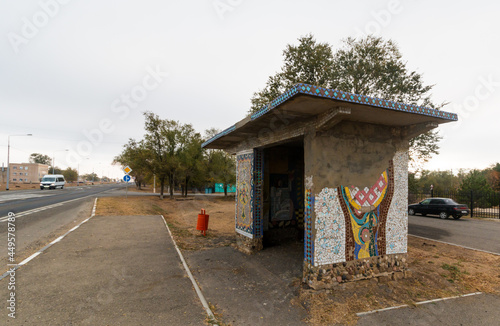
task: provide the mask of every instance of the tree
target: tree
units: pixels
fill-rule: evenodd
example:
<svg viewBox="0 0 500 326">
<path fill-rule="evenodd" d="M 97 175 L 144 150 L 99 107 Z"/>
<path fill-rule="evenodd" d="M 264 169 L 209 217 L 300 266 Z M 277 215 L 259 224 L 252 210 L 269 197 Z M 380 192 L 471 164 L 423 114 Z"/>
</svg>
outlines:
<svg viewBox="0 0 500 326">
<path fill-rule="evenodd" d="M 486 175 L 488 182 L 493 190 L 498 191 L 500 191 L 500 163 L 497 163 L 490 168 L 486 170 L 487 175 Z"/>
<path fill-rule="evenodd" d="M 431 184 L 433 187 L 434 194 L 442 194 L 452 190 L 456 190 L 459 185 L 459 178 L 453 175 L 452 171 L 434 171 L 424 170 L 420 172 L 420 177 L 418 180 L 418 191 L 425 192 L 429 192 Z"/>
<path fill-rule="evenodd" d="M 490 196 L 493 191 L 486 178 L 483 172 L 477 169 L 473 169 L 468 173 L 462 181 L 459 188 L 459 192 L 462 197 L 467 196 L 472 193 L 474 197 L 479 193 L 479 201 L 475 203 L 480 207 L 489 207 L 490 203 L 489 204 L 488 200 Z"/>
<path fill-rule="evenodd" d="M 76 169 L 73 169 L 69 167 L 66 170 L 62 171 L 62 173 L 64 177 L 67 182 L 73 182 L 78 180 L 78 173 Z"/>
<path fill-rule="evenodd" d="M 299 82 L 311 84 L 324 87 L 328 87 L 331 76 L 333 58 L 331 46 L 327 43 L 317 43 L 312 34 L 310 34 L 299 38 L 299 45 L 296 46 L 288 44 L 283 52 L 284 62 L 280 72 L 268 78 L 265 88 L 255 93 L 251 100 L 251 113 L 256 112 L 262 108 L 268 103 Z"/>
<path fill-rule="evenodd" d="M 401 102 L 426 106 L 437 109 L 441 108 L 444 104 L 437 105 L 432 102 L 430 92 L 434 85 L 424 85 L 422 75 L 414 71 L 409 71 L 396 44 L 392 41 L 386 41 L 379 37 L 368 36 L 359 40 L 351 38 L 344 40 L 344 46 L 332 54 L 329 43 L 317 43 L 311 34 L 298 39 L 299 46 L 288 45 L 283 52 L 284 62 L 280 72 L 269 78 L 265 88 L 255 93 L 251 100 L 251 107 L 250 114 L 256 112 L 293 85 L 297 83 L 308 83 L 323 87 L 339 89 L 339 90 Z M 417 169 L 434 155 L 438 153 L 440 136 L 435 132 L 431 131 L 410 140 L 410 158 L 412 166 Z"/>
<path fill-rule="evenodd" d="M 202 168 L 203 152 L 201 145 L 203 141 L 200 134 L 196 132 L 190 124 L 180 126 L 179 143 L 177 154 L 179 159 L 179 180 L 181 184 L 182 194 L 187 197 L 188 185 L 189 183 Z"/>
<path fill-rule="evenodd" d="M 49 165 L 49 167 L 52 163 L 51 164 L 52 159 L 47 155 L 42 154 L 38 153 L 33 153 L 30 155 L 29 162 L 31 163 L 35 163 Z"/>
<path fill-rule="evenodd" d="M 82 180 L 85 180 L 91 182 L 96 182 L 100 181 L 100 179 L 97 175 L 96 173 L 88 173 L 90 174 L 85 174 L 81 176 Z"/>
<path fill-rule="evenodd" d="M 151 164 L 152 158 L 152 154 L 146 147 L 143 141 L 138 142 L 133 139 L 129 139 L 129 143 L 125 144 L 122 153 L 114 158 L 113 164 L 120 164 L 123 166 L 130 166 L 133 171 L 129 174 L 134 178 L 137 189 L 141 189 L 141 185 L 144 184 L 146 179 L 152 175 L 152 168 Z"/>
<path fill-rule="evenodd" d="M 60 168 L 56 166 L 54 168 L 51 166 L 49 166 L 48 170 L 49 174 L 63 174 L 63 170 Z"/>
</svg>

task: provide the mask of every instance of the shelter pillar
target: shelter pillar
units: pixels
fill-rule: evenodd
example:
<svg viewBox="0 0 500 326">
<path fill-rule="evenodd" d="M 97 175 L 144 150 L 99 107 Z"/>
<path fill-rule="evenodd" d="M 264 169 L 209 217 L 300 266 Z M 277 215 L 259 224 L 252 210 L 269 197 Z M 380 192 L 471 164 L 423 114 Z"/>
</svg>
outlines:
<svg viewBox="0 0 500 326">
<path fill-rule="evenodd" d="M 262 150 L 256 149 L 237 153 L 236 158 L 236 205 L 235 227 L 237 234 L 237 245 L 240 250 L 247 253 L 252 253 L 263 248 L 262 240 L 263 230 L 262 207 L 263 166 L 263 154 Z"/>
</svg>

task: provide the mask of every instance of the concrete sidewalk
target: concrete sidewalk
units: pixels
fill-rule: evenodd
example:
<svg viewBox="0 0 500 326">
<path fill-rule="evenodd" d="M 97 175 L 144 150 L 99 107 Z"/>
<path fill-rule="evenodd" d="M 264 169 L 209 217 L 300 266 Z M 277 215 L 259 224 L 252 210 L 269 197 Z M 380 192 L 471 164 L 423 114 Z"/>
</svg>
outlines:
<svg viewBox="0 0 500 326">
<path fill-rule="evenodd" d="M 253 255 L 247 255 L 240 252 L 231 247 L 223 247 L 198 251 L 184 251 L 183 253 L 193 274 L 205 296 L 207 301 L 217 307 L 217 312 L 221 314 L 223 322 L 234 326 L 249 325 L 261 325 L 286 326 L 305 325 L 306 311 L 300 304 L 292 304 L 291 300 L 297 296 L 296 292 L 302 275 L 303 249 L 303 244 L 299 242 L 286 245 L 286 251 L 281 247 L 277 246 L 268 248 Z"/>
<path fill-rule="evenodd" d="M 161 216 L 96 216 L 31 261 L 16 272 L 17 293 L 16 320 L 7 317 L 8 309 L 3 308 L 0 317 L 0 325 L 203 325 L 206 316 L 202 306 L 183 268 Z M 8 278 L 0 281 L 0 298 L 8 298 L 7 284 Z"/>
<path fill-rule="evenodd" d="M 361 317 L 357 324 L 359 326 L 370 326 L 374 325 L 387 326 L 397 325 L 414 326 L 452 326 L 456 325 L 487 326 L 500 325 L 500 297 L 489 294 L 481 294 L 475 296 L 465 297 L 425 304 L 410 308 L 410 307 L 386 311 L 375 313 Z"/>
</svg>

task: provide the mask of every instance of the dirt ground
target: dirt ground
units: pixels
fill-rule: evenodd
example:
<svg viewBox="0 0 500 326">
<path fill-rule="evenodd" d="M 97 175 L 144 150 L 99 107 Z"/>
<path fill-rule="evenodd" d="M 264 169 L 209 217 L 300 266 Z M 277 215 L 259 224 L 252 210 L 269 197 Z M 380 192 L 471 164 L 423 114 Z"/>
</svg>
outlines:
<svg viewBox="0 0 500 326">
<path fill-rule="evenodd" d="M 293 303 L 304 306 L 309 314 L 308 322 L 313 325 L 356 324 L 356 313 L 405 304 L 411 305 L 416 302 L 477 292 L 500 294 L 500 256 L 465 249 L 409 236 L 408 245 L 408 259 L 411 273 L 408 278 L 395 281 L 390 279 L 376 279 L 342 284 L 331 290 L 314 291 L 297 282 L 297 296 L 292 299 Z M 161 200 L 156 197 L 129 197 L 125 205 L 125 198 L 103 198 L 98 200 L 97 215 L 129 215 L 160 214 L 164 215 L 181 250 L 202 250 L 219 246 L 232 246 L 235 240 L 234 223 L 234 197 L 190 197 L 186 200 L 167 199 Z M 203 207 L 210 216 L 208 233 L 205 238 L 196 229 L 197 215 Z"/>
</svg>

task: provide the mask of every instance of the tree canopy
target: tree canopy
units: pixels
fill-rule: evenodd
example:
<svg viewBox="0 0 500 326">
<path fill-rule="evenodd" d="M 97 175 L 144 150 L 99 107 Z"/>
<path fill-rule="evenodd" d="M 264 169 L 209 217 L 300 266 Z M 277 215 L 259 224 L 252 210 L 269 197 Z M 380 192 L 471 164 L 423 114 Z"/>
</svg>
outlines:
<svg viewBox="0 0 500 326">
<path fill-rule="evenodd" d="M 251 108 L 249 113 L 253 113 L 263 108 L 264 106 L 296 83 L 306 83 L 329 88 L 411 104 L 415 104 L 438 109 L 445 105 L 433 103 L 430 93 L 434 85 L 425 85 L 421 74 L 408 69 L 396 43 L 390 40 L 385 40 L 380 37 L 370 36 L 360 39 L 349 38 L 343 41 L 343 46 L 334 53 L 330 44 L 317 42 L 312 34 L 298 38 L 299 45 L 287 45 L 283 53 L 284 60 L 280 71 L 269 77 L 264 88 L 254 93 L 251 99 Z M 418 169 L 434 155 L 438 154 L 440 137 L 436 131 L 431 131 L 410 140 L 410 158 L 412 167 Z"/>
<path fill-rule="evenodd" d="M 235 172 L 231 157 L 220 151 L 202 149 L 201 145 L 205 139 L 189 124 L 182 124 L 175 120 L 162 119 L 152 112 L 145 112 L 145 134 L 143 139 L 139 141 L 132 139 L 125 145 L 121 154 L 115 157 L 114 164 L 129 165 L 132 169 L 131 175 L 136 178 L 136 183 L 138 187 L 147 180 L 151 180 L 154 174 L 160 185 L 160 197 L 163 198 L 164 186 L 168 184 L 171 198 L 176 186 L 180 186 L 183 195 L 187 197 L 187 191 L 190 186 L 197 186 L 201 187 L 218 182 L 226 183 L 233 182 Z M 210 135 L 217 131 L 212 130 Z"/>
<path fill-rule="evenodd" d="M 29 162 L 32 163 L 36 163 L 41 164 L 50 165 L 52 164 L 52 160 L 50 157 L 50 156 L 38 153 L 32 153 L 29 158 Z"/>
</svg>

